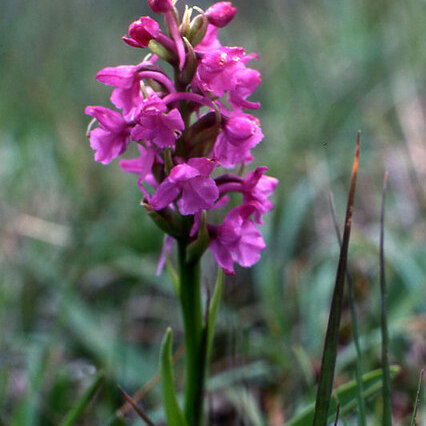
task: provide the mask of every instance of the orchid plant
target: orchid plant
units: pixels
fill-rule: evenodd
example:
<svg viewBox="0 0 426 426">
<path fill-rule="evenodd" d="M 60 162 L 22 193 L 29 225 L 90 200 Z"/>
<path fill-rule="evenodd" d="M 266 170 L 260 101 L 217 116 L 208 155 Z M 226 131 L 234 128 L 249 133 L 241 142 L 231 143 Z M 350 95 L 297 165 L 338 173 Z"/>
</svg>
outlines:
<svg viewBox="0 0 426 426">
<path fill-rule="evenodd" d="M 161 355 L 161 371 L 165 409 L 168 425 L 201 426 L 203 419 L 203 392 L 210 348 L 213 324 L 208 315 L 211 306 L 207 303 L 205 316 L 201 294 L 201 257 L 207 249 L 211 250 L 218 265 L 226 274 L 235 274 L 234 263 L 248 268 L 258 261 L 265 244 L 258 227 L 262 222 L 262 216 L 274 207 L 269 198 L 278 183 L 277 179 L 266 175 L 267 167 L 258 167 L 243 176 L 245 166 L 253 161 L 252 149 L 261 142 L 263 136 L 258 119 L 245 111 L 259 109 L 259 103 L 248 100 L 261 81 L 259 72 L 246 66 L 257 54 L 246 54 L 243 48 L 222 46 L 217 37 L 218 29 L 227 25 L 235 16 L 236 10 L 230 2 L 219 2 L 204 11 L 197 7 L 186 7 L 181 18 L 172 0 L 147 0 L 151 11 L 164 16 L 166 29 L 162 31 L 157 20 L 144 16 L 132 23 L 122 40 L 131 47 L 151 49 L 139 65 L 123 65 L 105 68 L 97 74 L 96 80 L 113 87 L 111 102 L 119 111 L 100 106 L 87 106 L 85 113 L 93 117 L 87 134 L 97 162 L 107 164 L 124 153 L 131 142 L 137 143 L 140 157 L 119 160 L 122 171 L 138 175 L 137 182 L 143 197 L 141 203 L 152 219 L 167 235 L 162 263 L 172 244 L 176 241 L 178 266 L 176 291 L 181 305 L 185 335 L 185 377 L 184 410 L 180 408 L 175 394 L 171 364 L 171 331 L 166 332 Z M 161 63 L 170 64 L 172 77 L 165 71 Z M 239 203 L 236 207 L 234 193 L 240 194 Z M 219 223 L 220 212 L 227 209 Z"/>
</svg>

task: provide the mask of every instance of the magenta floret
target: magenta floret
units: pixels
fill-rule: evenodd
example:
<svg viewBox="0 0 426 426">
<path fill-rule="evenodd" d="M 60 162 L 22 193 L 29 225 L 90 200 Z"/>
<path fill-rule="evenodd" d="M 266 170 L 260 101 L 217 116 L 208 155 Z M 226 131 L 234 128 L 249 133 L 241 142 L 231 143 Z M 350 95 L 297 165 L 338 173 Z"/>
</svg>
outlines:
<svg viewBox="0 0 426 426">
<path fill-rule="evenodd" d="M 127 123 L 121 115 L 117 112 L 101 106 L 88 106 L 85 111 L 86 114 L 95 118 L 98 122 L 100 127 L 90 131 L 90 141 L 92 149 L 96 151 L 95 156 L 95 160 L 104 164 L 108 164 L 115 158 L 122 154 L 130 141 L 130 130 Z"/>
<path fill-rule="evenodd" d="M 209 23 L 219 28 L 221 28 L 227 25 L 231 22 L 235 15 L 237 11 L 237 9 L 233 7 L 231 2 L 218 2 L 206 10 L 206 15 L 208 19 Z"/>
<path fill-rule="evenodd" d="M 211 236 L 211 240 L 210 247 L 214 254 L 216 261 L 224 270 L 228 274 L 234 274 L 233 262 L 236 262 L 244 267 L 249 267 L 255 264 L 260 258 L 260 253 L 266 246 L 260 232 L 253 221 L 250 217 L 256 210 L 255 206 L 247 203 L 233 209 L 229 212 L 220 226 L 210 228 Z"/>
<path fill-rule="evenodd" d="M 133 22 L 129 27 L 128 32 L 129 36 L 123 36 L 122 40 L 132 47 L 146 48 L 151 40 L 157 38 L 159 34 L 159 25 L 156 21 L 149 17 L 142 17 L 138 20 Z"/>
<path fill-rule="evenodd" d="M 156 13 L 164 13 L 169 11 L 173 8 L 173 4 L 172 0 L 148 0 L 149 7 Z"/>
</svg>

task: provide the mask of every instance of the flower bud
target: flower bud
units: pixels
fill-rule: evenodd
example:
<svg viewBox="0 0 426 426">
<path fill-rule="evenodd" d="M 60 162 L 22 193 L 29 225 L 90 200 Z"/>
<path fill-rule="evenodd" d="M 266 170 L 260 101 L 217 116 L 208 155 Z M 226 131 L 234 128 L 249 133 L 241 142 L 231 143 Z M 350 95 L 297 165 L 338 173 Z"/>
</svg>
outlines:
<svg viewBox="0 0 426 426">
<path fill-rule="evenodd" d="M 187 85 L 192 81 L 197 69 L 198 62 L 193 48 L 190 42 L 184 36 L 183 39 L 187 52 L 188 50 L 187 58 L 186 62 L 181 74 L 180 73 L 179 80 L 183 87 Z"/>
<path fill-rule="evenodd" d="M 225 26 L 233 19 L 235 15 L 237 10 L 232 6 L 231 2 L 219 2 L 207 9 L 206 13 L 209 23 L 219 28 L 221 28 Z"/>
<path fill-rule="evenodd" d="M 191 21 L 190 28 L 187 38 L 192 45 L 194 47 L 201 42 L 206 34 L 208 26 L 208 21 L 204 13 L 197 16 Z"/>
<path fill-rule="evenodd" d="M 130 25 L 128 30 L 129 36 L 123 36 L 122 40 L 131 46 L 143 48 L 147 47 L 151 40 L 156 38 L 159 34 L 159 24 L 150 17 L 141 17 L 139 20 L 135 21 Z"/>
<path fill-rule="evenodd" d="M 156 41 L 157 40 L 151 40 L 148 46 L 152 53 L 167 62 L 168 62 L 172 64 L 176 64 L 177 63 L 177 59 L 176 55 L 165 47 L 161 43 Z"/>
<path fill-rule="evenodd" d="M 172 0 L 148 0 L 148 3 L 151 10 L 156 13 L 164 13 L 169 11 L 173 8 L 173 4 Z"/>
<path fill-rule="evenodd" d="M 186 4 L 185 6 L 185 10 L 182 19 L 180 27 L 179 27 L 182 37 L 187 37 L 190 30 L 190 25 L 191 21 L 190 20 L 192 11 L 192 7 L 191 10 Z"/>
<path fill-rule="evenodd" d="M 225 130 L 229 142 L 234 145 L 240 145 L 244 141 L 246 141 L 254 136 L 258 127 L 258 120 L 254 117 L 247 115 L 241 115 L 232 117 L 228 120 L 225 126 Z"/>
</svg>

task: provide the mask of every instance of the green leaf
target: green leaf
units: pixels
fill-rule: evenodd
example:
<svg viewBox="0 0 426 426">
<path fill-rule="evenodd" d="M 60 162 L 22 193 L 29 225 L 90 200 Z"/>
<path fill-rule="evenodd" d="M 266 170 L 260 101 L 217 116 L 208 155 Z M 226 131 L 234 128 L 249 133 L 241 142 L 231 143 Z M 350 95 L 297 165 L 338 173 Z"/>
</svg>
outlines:
<svg viewBox="0 0 426 426">
<path fill-rule="evenodd" d="M 80 417 L 83 412 L 90 402 L 93 397 L 104 381 L 105 375 L 102 371 L 96 375 L 96 376 L 92 383 L 84 393 L 74 408 L 70 410 L 64 419 L 60 424 L 60 426 L 70 426 L 76 424 Z"/>
<path fill-rule="evenodd" d="M 357 384 L 355 379 L 336 389 L 331 400 L 328 418 L 328 424 L 334 422 L 336 416 L 337 404 L 340 401 L 340 414 L 341 416 L 347 413 L 357 407 Z M 363 390 L 363 398 L 365 399 L 371 396 L 377 392 L 382 388 L 382 378 L 383 376 L 382 369 L 377 369 L 365 374 L 362 376 Z M 287 423 L 287 426 L 304 426 L 312 423 L 314 418 L 315 403 L 312 403 L 299 414 L 297 415 Z M 400 370 L 400 366 L 391 366 L 391 376 L 394 377 Z M 336 400 L 334 395 L 337 395 L 337 402 Z"/>
<path fill-rule="evenodd" d="M 226 390 L 235 385 L 256 381 L 264 381 L 276 374 L 276 370 L 269 367 L 265 361 L 256 361 L 242 366 L 233 368 L 217 374 L 208 379 L 207 388 L 210 392 Z M 164 422 L 164 411 L 162 406 L 150 412 L 150 418 L 156 422 Z M 183 400 L 183 394 L 181 399 L 178 397 L 179 400 Z"/>
<path fill-rule="evenodd" d="M 175 388 L 172 365 L 172 329 L 169 327 L 166 332 L 162 342 L 160 353 L 160 372 L 163 396 L 164 407 L 168 426 L 187 426 L 182 412 L 178 404 Z"/>
</svg>

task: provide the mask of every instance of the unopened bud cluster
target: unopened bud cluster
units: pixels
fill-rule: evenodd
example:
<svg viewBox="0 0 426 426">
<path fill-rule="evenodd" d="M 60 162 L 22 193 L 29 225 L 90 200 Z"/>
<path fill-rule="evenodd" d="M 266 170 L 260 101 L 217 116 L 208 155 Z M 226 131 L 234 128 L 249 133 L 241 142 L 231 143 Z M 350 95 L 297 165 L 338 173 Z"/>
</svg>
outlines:
<svg viewBox="0 0 426 426">
<path fill-rule="evenodd" d="M 269 198 L 278 183 L 277 179 L 265 175 L 267 167 L 259 167 L 243 176 L 228 169 L 241 169 L 253 160 L 252 149 L 262 140 L 263 136 L 258 119 L 245 111 L 259 108 L 259 104 L 248 100 L 261 81 L 259 72 L 247 67 L 247 63 L 258 55 L 245 53 L 242 47 L 223 47 L 217 37 L 218 29 L 228 24 L 235 17 L 236 10 L 230 2 L 218 2 L 205 11 L 195 7 L 199 14 L 193 17 L 194 10 L 187 7 L 181 19 L 171 0 L 147 0 L 153 12 L 164 15 L 166 27 L 164 32 L 157 21 L 149 17 L 142 17 L 132 23 L 122 40 L 134 48 L 149 48 L 151 52 L 139 65 L 122 65 L 103 69 L 96 76 L 96 80 L 114 87 L 110 100 L 120 112 L 100 106 L 88 106 L 85 113 L 95 118 L 100 126 L 89 131 L 90 144 L 95 151 L 95 160 L 106 165 L 123 153 L 131 142 L 137 143 L 141 155 L 133 159 L 123 159 L 118 163 L 124 171 L 137 174 L 139 187 L 143 194 L 143 204 L 156 223 L 171 237 L 187 242 L 188 252 L 197 258 L 208 246 L 213 252 L 217 263 L 229 274 L 234 273 L 234 261 L 247 268 L 257 262 L 265 245 L 257 226 L 262 224 L 262 215 L 271 210 L 273 206 Z M 230 203 L 230 193 L 240 193 L 240 205 L 229 210 L 220 224 L 209 223 L 212 210 L 225 209 Z M 160 64 L 161 60 L 170 64 L 173 70 L 171 79 Z"/>
</svg>

